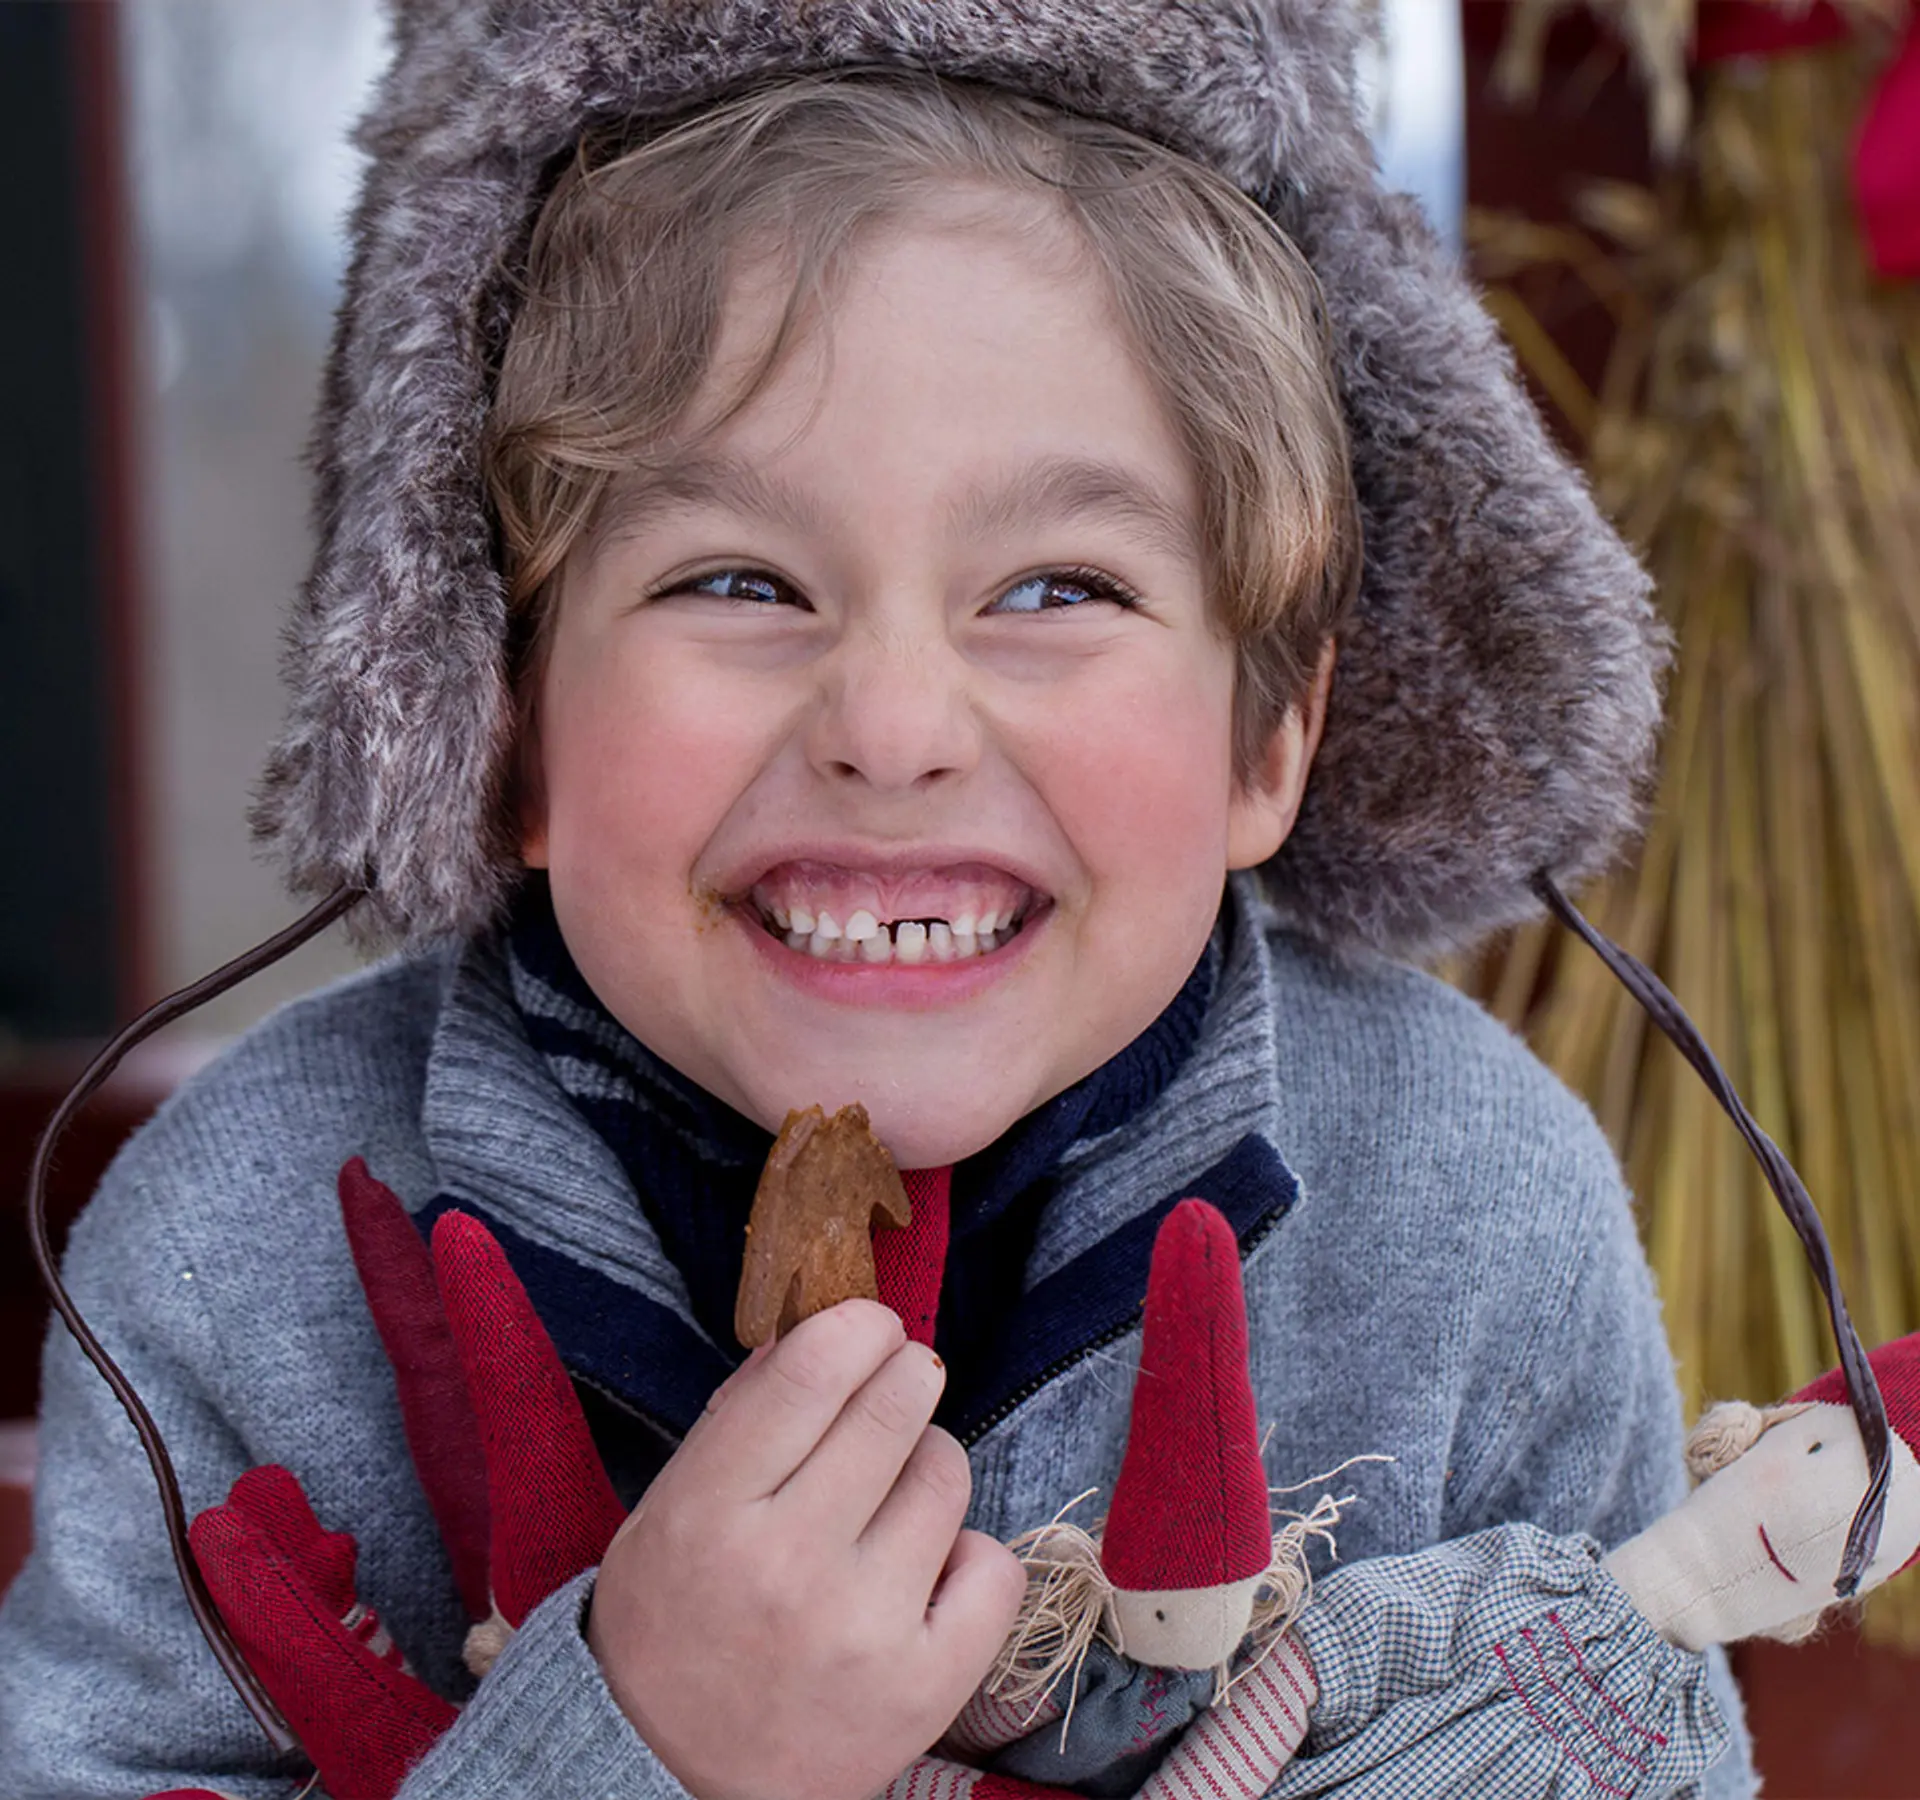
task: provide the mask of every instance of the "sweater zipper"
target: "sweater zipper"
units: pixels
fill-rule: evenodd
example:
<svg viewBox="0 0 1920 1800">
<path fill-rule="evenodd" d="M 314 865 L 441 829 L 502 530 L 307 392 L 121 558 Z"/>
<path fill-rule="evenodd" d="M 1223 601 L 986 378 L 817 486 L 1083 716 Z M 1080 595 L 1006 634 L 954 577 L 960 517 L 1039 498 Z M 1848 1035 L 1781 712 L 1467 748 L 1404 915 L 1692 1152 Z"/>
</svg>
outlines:
<svg viewBox="0 0 1920 1800">
<path fill-rule="evenodd" d="M 1138 1326 L 1140 1314 L 1137 1310 L 1133 1315 L 1086 1342 L 1042 1370 L 1014 1392 L 997 1404 L 991 1412 L 959 1436 L 962 1446 L 971 1446 L 1054 1380 L 1091 1355 L 1124 1337 Z"/>
<path fill-rule="evenodd" d="M 1078 1363 L 1138 1328 L 1144 1306 L 1047 1366 L 995 1406 L 990 1413 L 958 1436 L 963 1446 L 971 1446 L 1044 1388 Z M 1242 1265 L 1292 1208 L 1288 1205 L 1277 1205 L 1254 1224 L 1239 1248 Z"/>
</svg>

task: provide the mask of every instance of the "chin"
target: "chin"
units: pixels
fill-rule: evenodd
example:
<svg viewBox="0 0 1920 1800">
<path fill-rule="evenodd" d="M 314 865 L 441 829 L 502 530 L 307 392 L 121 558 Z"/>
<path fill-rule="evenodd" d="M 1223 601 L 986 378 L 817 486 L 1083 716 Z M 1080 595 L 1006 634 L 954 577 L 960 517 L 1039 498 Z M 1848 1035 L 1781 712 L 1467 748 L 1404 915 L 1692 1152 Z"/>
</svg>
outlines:
<svg viewBox="0 0 1920 1800">
<path fill-rule="evenodd" d="M 766 1128 L 777 1132 L 789 1111 L 819 1104 L 828 1114 L 855 1102 L 865 1107 L 876 1136 L 903 1170 L 943 1167 L 960 1162 L 993 1144 L 1032 1107 L 1009 1100 L 998 1106 L 973 1097 L 967 1105 L 955 1106 L 950 1093 L 936 1101 L 892 1087 L 878 1088 L 869 1080 L 838 1083 L 820 1080 L 807 1098 L 768 1107 L 758 1114 Z M 930 1084 L 937 1094 L 943 1085 L 936 1080 Z"/>
</svg>

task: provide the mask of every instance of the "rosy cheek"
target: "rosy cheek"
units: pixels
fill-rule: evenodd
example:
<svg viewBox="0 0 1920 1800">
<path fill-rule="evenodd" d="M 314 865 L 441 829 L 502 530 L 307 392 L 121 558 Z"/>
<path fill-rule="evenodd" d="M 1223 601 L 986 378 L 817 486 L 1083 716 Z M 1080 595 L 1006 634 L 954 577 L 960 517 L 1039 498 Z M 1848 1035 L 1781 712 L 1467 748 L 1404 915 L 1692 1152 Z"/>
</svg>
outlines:
<svg viewBox="0 0 1920 1800">
<path fill-rule="evenodd" d="M 688 706 L 689 685 L 672 681 L 665 669 L 637 671 L 611 658 L 605 665 L 562 685 L 545 759 L 549 809 L 555 833 L 570 831 L 586 858 L 668 856 L 714 804 L 711 791 L 725 782 L 738 749 L 738 731 L 722 708 Z"/>
<path fill-rule="evenodd" d="M 1202 682 L 1191 679 L 1141 691 L 1078 721 L 1079 729 L 1058 742 L 1059 790 L 1067 794 L 1089 840 L 1129 866 L 1131 877 L 1156 888 L 1212 887 L 1224 869 L 1225 808 L 1231 776 L 1230 752 L 1221 720 L 1221 699 Z"/>
</svg>

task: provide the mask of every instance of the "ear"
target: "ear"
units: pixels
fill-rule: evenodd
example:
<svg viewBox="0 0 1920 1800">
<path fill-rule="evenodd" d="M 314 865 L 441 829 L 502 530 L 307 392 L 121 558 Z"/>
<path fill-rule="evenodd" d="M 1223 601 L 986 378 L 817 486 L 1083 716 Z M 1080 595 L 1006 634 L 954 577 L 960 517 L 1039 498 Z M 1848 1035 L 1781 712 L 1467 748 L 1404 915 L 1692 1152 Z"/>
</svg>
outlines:
<svg viewBox="0 0 1920 1800">
<path fill-rule="evenodd" d="M 1258 763 L 1236 782 L 1229 809 L 1227 868 L 1252 868 L 1272 856 L 1286 840 L 1296 820 L 1312 762 L 1324 729 L 1337 652 L 1337 645 L 1330 639 L 1324 648 L 1312 686 L 1299 704 L 1290 709 L 1267 741 Z"/>
</svg>

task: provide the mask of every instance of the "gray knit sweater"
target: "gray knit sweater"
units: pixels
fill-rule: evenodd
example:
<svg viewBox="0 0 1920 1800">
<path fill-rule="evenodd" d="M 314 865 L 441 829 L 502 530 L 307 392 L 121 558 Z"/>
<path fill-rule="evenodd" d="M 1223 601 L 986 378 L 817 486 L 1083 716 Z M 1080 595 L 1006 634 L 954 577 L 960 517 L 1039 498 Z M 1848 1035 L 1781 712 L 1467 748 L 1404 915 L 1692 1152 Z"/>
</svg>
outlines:
<svg viewBox="0 0 1920 1800">
<path fill-rule="evenodd" d="M 1589 1116 L 1502 1028 L 1436 981 L 1382 961 L 1339 964 L 1273 931 L 1250 883 L 1235 879 L 1233 944 L 1196 1050 L 1159 1100 L 1116 1132 L 1076 1146 L 1040 1226 L 1027 1280 L 1037 1284 L 1221 1165 L 1269 1169 L 1271 1226 L 1244 1236 L 1254 1386 L 1275 1482 L 1299 1481 L 1364 1451 L 1393 1455 L 1341 1477 L 1360 1498 L 1340 1528 L 1340 1560 L 1302 1630 L 1323 1682 L 1313 1732 L 1279 1792 L 1360 1795 L 1694 1794 L 1728 1800 L 1754 1789 L 1725 1666 L 1660 1645 L 1596 1565 L 1593 1547 L 1628 1537 L 1681 1497 L 1680 1423 L 1668 1352 L 1615 1162 Z M 333 1186 L 342 1161 L 359 1154 L 412 1204 L 460 1194 L 518 1233 L 687 1315 L 685 1295 L 609 1149 L 584 1125 L 522 1033 L 498 952 L 475 946 L 384 966 L 280 1012 L 181 1090 L 123 1153 L 75 1230 L 66 1265 L 76 1297 L 151 1404 L 176 1457 L 190 1511 L 218 1502 L 247 1465 L 279 1461 L 301 1478 L 323 1524 L 358 1536 L 360 1588 L 428 1681 L 457 1694 L 464 1615 L 404 1445 L 396 1396 L 344 1243 Z M 284 1798 L 292 1789 L 199 1641 L 176 1587 L 144 1460 L 113 1399 L 57 1329 L 47 1363 L 34 1554 L 0 1611 L 0 1791 L 11 1800 L 131 1799 L 176 1784 Z M 685 1800 L 611 1702 L 578 1628 L 586 1577 L 542 1606 L 403 1790 L 403 1800 Z M 1117 1473 L 1139 1340 L 1137 1330 L 1072 1354 L 971 1444 L 974 1526 L 1007 1538 Z M 1581 1744 L 1501 1672 L 1493 1647 L 1547 1641 L 1549 1616 L 1585 1641 L 1607 1705 L 1666 1739 L 1670 1754 Z M 1425 1547 L 1526 1520 L 1446 1550 Z"/>
</svg>

